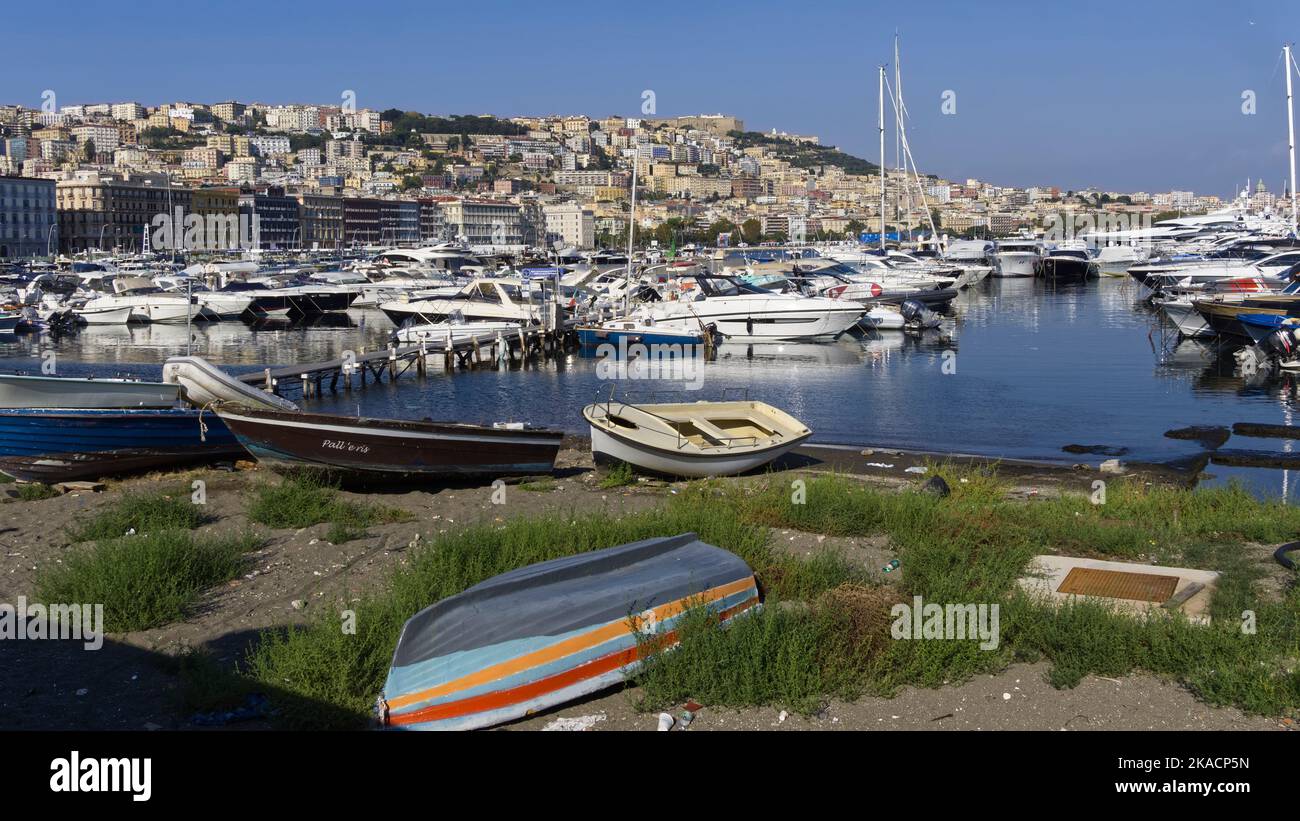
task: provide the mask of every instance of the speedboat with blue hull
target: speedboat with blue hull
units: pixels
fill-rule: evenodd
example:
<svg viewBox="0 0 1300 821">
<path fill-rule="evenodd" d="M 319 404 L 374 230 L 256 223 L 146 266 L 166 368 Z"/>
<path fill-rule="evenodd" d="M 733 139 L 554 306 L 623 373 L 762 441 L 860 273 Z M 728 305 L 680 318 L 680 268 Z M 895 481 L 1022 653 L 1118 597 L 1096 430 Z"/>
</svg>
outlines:
<svg viewBox="0 0 1300 821">
<path fill-rule="evenodd" d="M 467 730 L 493 726 L 571 701 L 621 682 L 640 667 L 650 653 L 670 649 L 678 643 L 681 619 L 691 610 L 708 609 L 723 623 L 762 606 L 753 570 L 738 556 L 688 534 L 654 538 L 535 564 L 504 573 L 423 609 L 404 624 L 377 708 L 383 726 L 411 730 Z"/>
<path fill-rule="evenodd" d="M 716 335 L 713 326 L 703 329 L 695 329 L 675 327 L 660 327 L 653 323 L 632 319 L 615 319 L 594 326 L 578 327 L 577 333 L 580 344 L 587 346 L 596 346 L 608 343 L 616 345 L 625 340 L 626 344 L 695 346 L 705 345 L 709 338 Z"/>
<path fill-rule="evenodd" d="M 216 412 L 253 457 L 280 471 L 320 473 L 362 486 L 414 479 L 444 479 L 455 476 L 487 476 L 541 474 L 551 473 L 563 438 L 563 432 L 533 428 L 517 422 L 488 426 L 426 421 L 379 419 L 222 406 L 216 407 Z"/>
<path fill-rule="evenodd" d="M 211 412 L 185 408 L 165 409 L 56 409 L 0 409 L 0 471 L 23 481 L 58 482 L 189 465 L 243 456 L 245 452 L 225 425 Z"/>
</svg>

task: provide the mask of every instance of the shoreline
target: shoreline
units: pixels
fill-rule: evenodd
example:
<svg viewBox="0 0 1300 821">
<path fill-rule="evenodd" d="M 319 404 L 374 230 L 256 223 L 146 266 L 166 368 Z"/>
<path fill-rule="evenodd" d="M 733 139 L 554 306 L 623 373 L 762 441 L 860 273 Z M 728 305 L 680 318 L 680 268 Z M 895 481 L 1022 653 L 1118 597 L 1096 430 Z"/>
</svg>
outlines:
<svg viewBox="0 0 1300 821">
<path fill-rule="evenodd" d="M 266 537 L 237 577 L 204 592 L 194 612 L 171 624 L 107 638 L 104 649 L 89 656 L 65 642 L 16 642 L 18 661 L 0 672 L 0 708 L 18 728 L 195 729 L 186 679 L 184 654 L 196 650 L 222 667 L 242 664 L 261 631 L 305 626 L 324 609 L 383 590 L 391 574 L 408 565 L 422 543 L 479 526 L 497 528 L 550 515 L 594 515 L 613 519 L 660 510 L 688 491 L 692 484 L 641 478 L 628 487 L 602 488 L 584 438 L 566 437 L 553 476 L 510 479 L 504 505 L 494 505 L 489 483 L 470 483 L 368 493 L 343 491 L 340 498 L 399 509 L 408 519 L 369 525 L 359 537 L 333 545 L 326 523 L 297 528 L 260 528 Z M 1082 688 L 1056 689 L 1047 684 L 1042 666 L 1014 661 L 998 672 L 935 688 L 907 688 L 893 700 L 868 695 L 848 703 L 832 699 L 814 716 L 773 724 L 781 707 L 706 708 L 698 728 L 873 729 L 885 726 L 920 726 L 915 717 L 894 719 L 903 704 L 956 718 L 937 721 L 952 727 L 1065 728 L 1085 703 L 1090 726 L 1114 728 L 1275 728 L 1281 717 L 1248 715 L 1233 707 L 1212 707 L 1197 700 L 1183 684 L 1141 672 L 1114 679 L 1086 676 Z M 0 567 L 0 601 L 31 600 L 38 573 L 67 556 L 67 535 L 49 523 L 79 520 L 114 506 L 128 493 L 185 493 L 196 478 L 205 482 L 207 521 L 195 533 L 232 532 L 250 527 L 248 494 L 282 479 L 264 468 L 241 462 L 238 470 L 212 468 L 110 481 L 103 492 L 74 491 L 51 499 L 3 503 L 5 560 Z M 889 495 L 918 486 L 929 476 L 905 471 L 908 466 L 938 470 L 931 454 L 878 449 L 856 451 L 809 447 L 794 452 L 770 473 L 715 481 L 717 487 L 744 493 L 781 476 L 815 481 L 833 475 Z M 996 470 L 1010 504 L 1031 504 L 1086 494 L 1096 480 L 1132 479 L 1146 486 L 1178 487 L 1176 474 L 1140 471 L 1123 478 L 1093 470 L 962 456 L 944 468 L 970 471 L 972 478 Z M 835 557 L 888 586 L 901 580 L 880 575 L 880 566 L 899 554 L 888 538 L 829 535 L 771 526 L 768 537 L 780 555 L 802 558 Z M 618 688 L 509 725 L 510 729 L 540 729 L 556 717 L 606 713 L 607 719 L 594 729 L 650 729 L 655 716 L 632 709 L 636 688 Z M 1019 719 L 997 713 L 1009 677 L 1038 703 L 1032 713 Z M 1141 693 L 1159 719 L 1115 711 L 1106 691 Z M 231 729 L 267 728 L 273 723 L 261 719 L 229 725 Z M 1286 584 L 1277 567 L 1270 584 Z"/>
</svg>

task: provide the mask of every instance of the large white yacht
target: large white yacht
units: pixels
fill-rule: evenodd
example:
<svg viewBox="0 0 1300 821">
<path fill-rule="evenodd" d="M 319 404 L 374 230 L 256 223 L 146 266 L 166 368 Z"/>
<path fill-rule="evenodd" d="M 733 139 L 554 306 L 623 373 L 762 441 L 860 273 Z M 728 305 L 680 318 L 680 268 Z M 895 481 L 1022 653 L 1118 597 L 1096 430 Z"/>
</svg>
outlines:
<svg viewBox="0 0 1300 821">
<path fill-rule="evenodd" d="M 712 325 L 724 336 L 735 341 L 766 340 L 828 340 L 836 338 L 855 325 L 866 310 L 865 306 L 849 301 L 806 296 L 794 293 L 774 293 L 725 275 L 701 274 L 679 278 L 664 289 L 668 298 L 641 306 L 636 312 L 637 317 L 652 319 L 660 327 L 697 330 Z"/>
</svg>

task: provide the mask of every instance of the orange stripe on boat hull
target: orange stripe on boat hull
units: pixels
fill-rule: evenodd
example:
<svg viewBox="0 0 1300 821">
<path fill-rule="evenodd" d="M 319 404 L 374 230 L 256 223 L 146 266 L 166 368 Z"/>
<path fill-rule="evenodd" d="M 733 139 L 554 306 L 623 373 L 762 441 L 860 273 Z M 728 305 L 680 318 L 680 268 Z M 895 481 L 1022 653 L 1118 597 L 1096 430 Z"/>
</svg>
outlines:
<svg viewBox="0 0 1300 821">
<path fill-rule="evenodd" d="M 458 701 L 433 705 L 406 714 L 389 714 L 388 724 L 398 726 L 426 723 L 505 708 L 511 705 L 526 701 L 631 664 L 641 659 L 641 646 L 637 645 L 600 657 L 580 666 L 537 681 L 506 690 L 483 694 Z M 759 603 L 755 596 L 721 612 L 720 619 L 725 620 Z M 673 630 L 655 637 L 670 645 L 677 643 L 677 631 Z"/>
<path fill-rule="evenodd" d="M 388 702 L 391 710 L 492 682 L 591 648 L 629 632 L 625 620 L 605 625 L 586 633 L 492 666 L 455 680 L 418 692 L 396 697 Z M 747 578 L 719 586 L 690 597 L 673 601 L 654 609 L 656 620 L 672 617 L 686 609 L 687 603 L 708 603 L 757 585 L 753 575 Z M 639 620 L 641 614 L 634 614 L 631 618 Z"/>
</svg>

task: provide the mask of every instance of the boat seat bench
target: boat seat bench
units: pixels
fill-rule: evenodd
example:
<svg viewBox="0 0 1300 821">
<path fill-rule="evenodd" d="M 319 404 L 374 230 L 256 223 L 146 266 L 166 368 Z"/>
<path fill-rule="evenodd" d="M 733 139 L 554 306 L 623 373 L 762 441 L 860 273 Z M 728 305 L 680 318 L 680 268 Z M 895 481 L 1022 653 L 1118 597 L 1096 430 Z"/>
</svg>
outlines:
<svg viewBox="0 0 1300 821">
<path fill-rule="evenodd" d="M 755 444 L 762 442 L 763 436 L 752 436 L 748 434 L 740 436 L 725 430 L 704 419 L 696 419 L 691 422 L 699 430 L 718 441 L 715 446 L 727 446 L 730 441 L 737 439 L 753 439 Z M 773 434 L 765 431 L 767 438 L 773 438 Z M 762 427 L 754 426 L 758 430 L 762 431 Z"/>
</svg>

